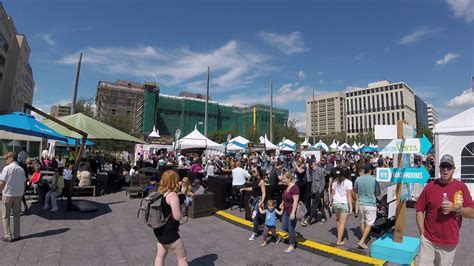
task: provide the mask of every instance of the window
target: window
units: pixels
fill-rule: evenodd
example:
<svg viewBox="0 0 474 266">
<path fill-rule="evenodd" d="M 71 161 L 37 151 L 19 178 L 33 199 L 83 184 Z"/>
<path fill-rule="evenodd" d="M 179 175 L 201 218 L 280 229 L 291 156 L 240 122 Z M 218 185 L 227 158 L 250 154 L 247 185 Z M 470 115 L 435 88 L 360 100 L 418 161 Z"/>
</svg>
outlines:
<svg viewBox="0 0 474 266">
<path fill-rule="evenodd" d="M 366 111 L 367 109 L 366 101 L 366 97 L 364 97 L 363 100 L 363 105 L 364 109 L 362 110 Z"/>
<path fill-rule="evenodd" d="M 398 93 L 396 92 L 395 92 L 395 97 L 396 103 L 397 109 L 399 105 Z"/>
<path fill-rule="evenodd" d="M 364 127 L 363 124 L 363 120 L 361 115 L 359 118 L 360 122 L 359 120 L 360 124 L 360 129 L 361 131 Z"/>
<path fill-rule="evenodd" d="M 362 109 L 362 98 L 359 98 L 359 109 L 357 110 L 361 111 Z"/>
<path fill-rule="evenodd" d="M 402 120 L 405 120 L 404 110 L 403 112 L 402 110 Z"/>
<path fill-rule="evenodd" d="M 395 113 L 393 111 L 392 113 L 392 123 L 396 125 L 395 117 Z"/>
<path fill-rule="evenodd" d="M 369 121 L 369 128 L 368 126 L 369 129 L 372 128 L 372 122 L 370 114 L 368 118 L 370 119 L 368 119 Z"/>
<path fill-rule="evenodd" d="M 387 118 L 387 125 L 390 125 L 390 117 L 389 113 L 386 113 L 386 118 L 387 116 L 386 120 Z"/>
<path fill-rule="evenodd" d="M 377 114 L 377 119 L 379 125 L 381 122 L 380 118 L 380 114 Z"/>
<path fill-rule="evenodd" d="M 112 115 L 116 115 L 116 109 L 111 109 L 111 111 Z"/>
<path fill-rule="evenodd" d="M 389 101 L 389 95 L 387 92 L 386 97 L 386 106 L 388 110 L 390 106 Z"/>
<path fill-rule="evenodd" d="M 397 121 L 401 120 L 400 119 L 400 114 L 401 113 L 397 112 Z"/>
<path fill-rule="evenodd" d="M 403 88 L 403 84 L 399 84 L 399 88 L 402 89 Z"/>
<path fill-rule="evenodd" d="M 354 109 L 354 102 L 352 98 L 351 99 L 351 109 L 349 110 L 354 111 L 355 107 Z"/>
<path fill-rule="evenodd" d="M 373 114 L 373 115 L 373 119 L 372 120 L 375 128 L 376 123 L 377 125 L 376 118 L 375 114 Z"/>
<path fill-rule="evenodd" d="M 465 146 L 461 152 L 461 178 L 463 179 L 467 178 L 472 179 L 474 179 L 474 142 L 471 142 Z"/>
<path fill-rule="evenodd" d="M 401 104 L 403 107 L 404 103 L 403 96 L 403 91 L 400 91 L 400 98 Z"/>
<path fill-rule="evenodd" d="M 351 126 L 353 133 L 355 129 L 354 124 L 354 117 L 351 117 Z"/>
<path fill-rule="evenodd" d="M 367 103 L 368 111 L 370 111 L 371 107 L 371 105 L 370 96 L 367 97 L 368 105 Z"/>
<path fill-rule="evenodd" d="M 377 111 L 379 111 L 380 105 L 379 99 L 379 95 L 376 96 L 377 100 L 377 107 L 376 105 Z"/>
<path fill-rule="evenodd" d="M 394 105 L 394 101 L 393 92 L 391 92 L 390 95 L 391 101 L 391 105 L 390 105 L 392 108 L 393 110 Z"/>
<path fill-rule="evenodd" d="M 375 108 L 375 97 L 376 96 L 372 95 L 372 109 L 371 107 L 372 111 L 376 111 L 374 110 Z"/>
<path fill-rule="evenodd" d="M 381 96 L 381 108 L 385 108 L 383 107 L 385 106 L 384 103 L 384 98 L 382 94 Z M 384 109 L 382 109 L 382 110 L 383 110 Z"/>
<path fill-rule="evenodd" d="M 357 117 L 355 119 L 356 124 L 355 122 L 355 131 L 358 131 L 359 127 L 359 125 Z"/>
</svg>

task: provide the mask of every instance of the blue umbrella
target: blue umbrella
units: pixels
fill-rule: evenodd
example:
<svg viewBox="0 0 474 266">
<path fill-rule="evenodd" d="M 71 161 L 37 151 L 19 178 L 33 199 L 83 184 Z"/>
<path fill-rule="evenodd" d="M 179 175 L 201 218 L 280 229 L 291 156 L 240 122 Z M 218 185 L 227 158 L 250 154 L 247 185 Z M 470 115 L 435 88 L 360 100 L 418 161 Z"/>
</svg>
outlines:
<svg viewBox="0 0 474 266">
<path fill-rule="evenodd" d="M 61 140 L 65 141 L 67 139 L 65 137 L 52 129 L 43 124 L 35 119 L 32 115 L 20 112 L 17 112 L 0 116 L 0 130 L 3 130 L 15 133 L 34 136 L 50 139 Z"/>
<path fill-rule="evenodd" d="M 80 145 L 82 141 L 83 140 L 77 140 L 73 138 L 69 138 L 68 136 L 67 141 L 58 141 L 57 143 L 66 145 L 66 144 L 71 146 L 75 146 L 77 141 L 77 145 Z M 96 143 L 90 140 L 86 140 L 86 141 L 85 145 L 88 146 L 94 145 Z"/>
</svg>

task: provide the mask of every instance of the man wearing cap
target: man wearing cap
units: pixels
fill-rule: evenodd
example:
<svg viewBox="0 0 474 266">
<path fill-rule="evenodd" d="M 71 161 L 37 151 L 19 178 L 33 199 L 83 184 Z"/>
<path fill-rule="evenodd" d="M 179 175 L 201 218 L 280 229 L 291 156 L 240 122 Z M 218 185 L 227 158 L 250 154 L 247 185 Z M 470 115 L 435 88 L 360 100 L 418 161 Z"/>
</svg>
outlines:
<svg viewBox="0 0 474 266">
<path fill-rule="evenodd" d="M 453 157 L 448 154 L 444 154 L 440 161 L 440 178 L 427 184 L 420 195 L 415 205 L 417 226 L 421 235 L 421 242 L 417 265 L 452 265 L 459 240 L 459 234 L 462 222 L 462 217 L 472 217 L 474 204 L 472 200 L 471 195 L 466 185 L 453 177 L 455 166 Z M 447 200 L 443 200 L 445 192 L 447 196 Z"/>
<path fill-rule="evenodd" d="M 4 155 L 4 159 L 6 160 L 7 166 L 4 167 L 0 176 L 0 190 L 2 190 L 2 201 L 3 211 L 2 216 L 4 236 L 2 240 L 6 242 L 11 242 L 20 239 L 20 221 L 21 201 L 24 194 L 24 183 L 26 182 L 25 173 L 22 167 L 19 166 L 15 160 L 15 155 L 12 151 Z M 10 220 L 10 214 L 13 214 L 14 225 L 13 230 L 13 237 L 11 233 Z"/>
</svg>

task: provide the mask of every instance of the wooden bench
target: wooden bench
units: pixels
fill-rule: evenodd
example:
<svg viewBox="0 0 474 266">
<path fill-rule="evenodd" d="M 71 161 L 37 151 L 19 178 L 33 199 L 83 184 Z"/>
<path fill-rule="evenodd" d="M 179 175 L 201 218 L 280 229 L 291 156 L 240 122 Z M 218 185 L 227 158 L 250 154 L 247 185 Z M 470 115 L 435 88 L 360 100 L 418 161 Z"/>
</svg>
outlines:
<svg viewBox="0 0 474 266">
<path fill-rule="evenodd" d="M 92 196 L 95 197 L 96 195 L 96 187 L 94 186 L 74 186 L 73 189 L 73 195 L 75 196 L 86 195 L 86 196 L 90 194 L 92 191 Z"/>
<path fill-rule="evenodd" d="M 143 199 L 144 193 L 143 189 L 145 185 L 149 184 L 150 180 L 150 178 L 142 174 L 141 174 L 134 176 L 131 180 L 130 185 L 131 186 L 126 189 L 126 194 L 129 198 L 130 199 L 132 195 L 140 195 Z"/>
</svg>

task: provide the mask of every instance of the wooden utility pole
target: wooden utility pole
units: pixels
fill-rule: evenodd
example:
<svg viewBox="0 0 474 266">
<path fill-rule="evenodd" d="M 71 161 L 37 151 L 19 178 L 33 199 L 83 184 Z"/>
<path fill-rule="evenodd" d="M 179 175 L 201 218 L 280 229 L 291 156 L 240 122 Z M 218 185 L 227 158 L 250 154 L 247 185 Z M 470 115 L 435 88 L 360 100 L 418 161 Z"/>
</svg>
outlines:
<svg viewBox="0 0 474 266">
<path fill-rule="evenodd" d="M 404 242 L 403 241 L 404 229 L 406 217 L 406 199 L 402 199 L 403 183 L 399 182 L 396 188 L 396 198 L 397 202 L 396 207 L 397 205 L 395 220 L 396 218 L 394 236 L 394 241 L 400 243 Z M 399 120 L 401 121 L 397 121 L 397 138 L 402 140 L 401 144 L 403 148 L 405 143 L 404 136 L 403 128 L 404 128 L 405 121 Z M 398 153 L 397 168 L 402 168 L 403 164 L 403 153 Z"/>
<path fill-rule="evenodd" d="M 204 127 L 204 134 L 207 138 L 208 134 L 208 111 L 209 93 L 210 73 L 210 67 L 208 66 L 207 80 L 206 95 L 205 110 Z"/>
<path fill-rule="evenodd" d="M 273 142 L 273 83 L 271 80 L 270 87 L 270 112 L 269 116 L 270 128 L 270 142 Z"/>
<path fill-rule="evenodd" d="M 78 85 L 79 81 L 80 73 L 82 58 L 83 53 L 81 51 L 80 55 L 77 68 L 75 83 L 73 97 L 71 112 L 71 114 L 75 114 L 77 110 L 76 101 L 77 101 L 77 97 Z"/>
</svg>

